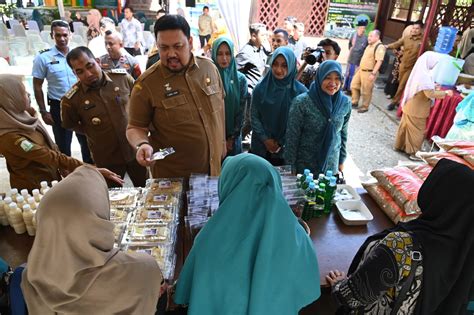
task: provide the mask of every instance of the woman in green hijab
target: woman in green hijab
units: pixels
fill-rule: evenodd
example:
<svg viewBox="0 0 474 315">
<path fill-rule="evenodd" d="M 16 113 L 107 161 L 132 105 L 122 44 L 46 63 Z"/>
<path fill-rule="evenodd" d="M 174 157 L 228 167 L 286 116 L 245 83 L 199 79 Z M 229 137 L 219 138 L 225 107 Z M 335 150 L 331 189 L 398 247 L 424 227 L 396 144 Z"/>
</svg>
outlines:
<svg viewBox="0 0 474 315">
<path fill-rule="evenodd" d="M 311 240 L 297 220 L 283 196 L 280 176 L 270 163 L 255 155 L 245 153 L 225 160 L 219 182 L 219 191 L 220 205 L 218 210 L 199 233 L 178 279 L 175 297 L 176 304 L 189 304 L 188 315 L 220 315 L 224 314 L 243 315 L 259 315 L 266 314 L 295 315 L 302 308 L 319 298 L 320 293 L 319 270 L 315 251 Z"/>
<path fill-rule="evenodd" d="M 243 118 L 243 113 L 248 95 L 247 88 L 247 81 L 245 76 L 241 73 L 237 71 L 236 63 L 234 55 L 234 46 L 231 40 L 225 37 L 221 37 L 213 42 L 212 49 L 212 58 L 218 69 L 225 89 L 225 119 L 226 131 L 227 155 L 230 156 L 238 154 L 242 152 L 241 141 L 241 130 Z"/>
</svg>

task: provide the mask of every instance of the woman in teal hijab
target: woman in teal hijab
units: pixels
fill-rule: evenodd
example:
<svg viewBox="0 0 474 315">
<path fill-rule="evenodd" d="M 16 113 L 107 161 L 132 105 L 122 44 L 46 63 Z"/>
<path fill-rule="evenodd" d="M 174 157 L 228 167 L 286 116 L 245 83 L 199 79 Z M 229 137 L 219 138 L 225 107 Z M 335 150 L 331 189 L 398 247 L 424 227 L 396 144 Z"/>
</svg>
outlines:
<svg viewBox="0 0 474 315">
<path fill-rule="evenodd" d="M 178 304 L 189 304 L 188 315 L 260 315 L 265 314 L 296 315 L 300 309 L 318 299 L 320 295 L 319 273 L 316 255 L 312 242 L 283 197 L 281 180 L 279 174 L 268 162 L 257 156 L 245 153 L 225 159 L 219 183 L 219 191 L 220 205 L 218 210 L 199 233 L 179 277 L 174 300 Z"/>
<path fill-rule="evenodd" d="M 298 173 L 302 173 L 305 168 L 312 170 L 314 174 L 324 173 L 329 169 L 335 174 L 342 170 L 346 157 L 346 148 L 348 124 L 351 112 L 351 102 L 341 91 L 342 77 L 342 68 L 338 61 L 329 60 L 322 63 L 317 70 L 315 81 L 311 84 L 309 92 L 303 94 L 295 98 L 289 116 L 286 139 L 286 147 L 285 158 L 288 163 L 294 166 Z"/>
<path fill-rule="evenodd" d="M 242 152 L 241 141 L 241 131 L 243 119 L 243 113 L 248 95 L 247 86 L 247 81 L 245 75 L 237 71 L 236 63 L 234 55 L 234 46 L 231 40 L 225 37 L 220 37 L 213 42 L 212 49 L 212 58 L 218 69 L 225 89 L 225 119 L 226 131 L 227 155 L 230 156 L 238 154 Z"/>
<path fill-rule="evenodd" d="M 274 51 L 271 61 L 271 70 L 267 73 L 259 84 L 257 84 L 253 92 L 251 107 L 251 125 L 252 129 L 251 152 L 260 156 L 266 159 L 274 165 L 284 165 L 283 154 L 285 142 L 285 135 L 289 111 L 292 100 L 298 95 L 307 91 L 306 87 L 296 80 L 297 69 L 296 68 L 296 57 L 291 49 L 287 47 L 279 47 Z"/>
</svg>

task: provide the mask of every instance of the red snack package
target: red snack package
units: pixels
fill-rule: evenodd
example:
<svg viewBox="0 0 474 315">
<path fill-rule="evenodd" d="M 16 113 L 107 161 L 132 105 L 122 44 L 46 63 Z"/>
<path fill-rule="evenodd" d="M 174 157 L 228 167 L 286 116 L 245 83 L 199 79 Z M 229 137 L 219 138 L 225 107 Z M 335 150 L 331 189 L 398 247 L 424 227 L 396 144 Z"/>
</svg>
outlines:
<svg viewBox="0 0 474 315">
<path fill-rule="evenodd" d="M 381 186 L 389 192 L 397 204 L 404 210 L 407 215 L 417 214 L 421 213 L 417 203 L 417 194 L 423 182 L 413 171 L 408 168 L 403 166 L 388 169 L 372 171 L 371 173 L 378 181 Z"/>
<path fill-rule="evenodd" d="M 469 148 L 474 148 L 474 142 L 472 141 L 465 141 L 449 140 L 438 138 L 440 139 L 435 139 L 435 142 L 438 146 L 446 151 L 450 151 L 454 147 L 462 149 Z"/>
<path fill-rule="evenodd" d="M 446 158 L 467 166 L 471 168 L 472 169 L 474 169 L 474 164 L 472 165 L 467 161 L 461 157 L 449 152 L 418 152 L 417 155 L 433 167 L 443 158 Z"/>
<path fill-rule="evenodd" d="M 425 181 L 428 176 L 431 172 L 433 168 L 433 167 L 428 164 L 423 164 L 421 165 L 407 165 L 407 167 L 411 169 L 422 181 Z"/>
<path fill-rule="evenodd" d="M 465 160 L 473 167 L 470 168 L 474 168 L 474 146 L 470 148 L 453 147 L 453 148 L 449 150 L 449 153 L 452 153 L 462 157 Z"/>
<path fill-rule="evenodd" d="M 406 215 L 405 211 L 400 208 L 389 193 L 380 185 L 376 183 L 372 183 L 368 184 L 362 183 L 363 186 L 384 212 L 395 224 L 399 222 L 407 222 L 417 218 L 420 214 L 410 215 Z"/>
</svg>

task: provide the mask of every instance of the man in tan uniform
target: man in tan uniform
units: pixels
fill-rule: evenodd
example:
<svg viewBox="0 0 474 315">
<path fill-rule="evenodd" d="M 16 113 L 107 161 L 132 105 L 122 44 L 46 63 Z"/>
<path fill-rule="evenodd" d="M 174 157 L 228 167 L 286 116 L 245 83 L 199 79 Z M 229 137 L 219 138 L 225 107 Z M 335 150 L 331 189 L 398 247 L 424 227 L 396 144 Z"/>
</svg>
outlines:
<svg viewBox="0 0 474 315">
<path fill-rule="evenodd" d="M 89 146 L 95 162 L 98 167 L 105 167 L 122 176 L 127 172 L 135 186 L 144 186 L 146 178 L 146 169 L 138 164 L 134 157 L 134 150 L 128 143 L 125 136 L 127 123 L 127 104 L 133 84 L 133 80 L 127 73 L 125 69 L 115 69 L 107 73 L 101 70 L 91 51 L 85 47 L 77 47 L 68 54 L 67 61 L 79 80 L 63 98 L 61 102 L 61 113 L 63 127 L 73 129 L 85 134 L 88 140 Z M 115 183 L 108 182 L 109 186 L 114 186 Z"/>
<path fill-rule="evenodd" d="M 221 161 L 225 153 L 224 102 L 224 91 L 217 68 L 209 59 L 193 56 L 191 52 L 192 42 L 189 25 L 184 18 L 178 15 L 165 15 L 155 22 L 155 30 L 161 59 L 139 77 L 134 86 L 130 100 L 129 123 L 127 130 L 127 137 L 131 145 L 138 149 L 136 159 L 143 167 L 152 165 L 152 153 L 161 149 L 173 146 L 175 153 L 155 162 L 152 173 L 154 177 L 188 177 L 192 173 L 204 173 L 216 176 L 220 174 Z"/>
<path fill-rule="evenodd" d="M 423 35 L 422 33 L 423 23 L 420 21 L 416 21 L 413 25 L 409 35 L 401 38 L 395 42 L 391 44 L 386 46 L 387 49 L 397 49 L 403 46 L 403 53 L 400 64 L 399 69 L 399 85 L 396 93 L 391 102 L 386 109 L 390 110 L 394 110 L 398 105 L 402 97 L 404 90 L 412 69 L 418 57 L 419 52 L 421 45 Z"/>
<path fill-rule="evenodd" d="M 380 31 L 374 30 L 368 34 L 368 45 L 365 49 L 364 53 L 360 62 L 360 65 L 351 83 L 352 99 L 352 104 L 353 108 L 358 108 L 358 113 L 363 113 L 367 112 L 371 101 L 374 84 L 379 70 L 384 58 L 386 51 L 380 40 Z M 362 96 L 362 105 L 359 107 L 360 96 Z"/>
</svg>

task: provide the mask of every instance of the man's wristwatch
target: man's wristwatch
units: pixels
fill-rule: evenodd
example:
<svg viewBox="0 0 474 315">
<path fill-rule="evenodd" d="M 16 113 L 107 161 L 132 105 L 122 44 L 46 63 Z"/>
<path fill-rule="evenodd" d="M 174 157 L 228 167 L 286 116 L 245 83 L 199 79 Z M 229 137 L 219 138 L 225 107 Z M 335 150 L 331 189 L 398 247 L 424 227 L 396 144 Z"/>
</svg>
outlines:
<svg viewBox="0 0 474 315">
<path fill-rule="evenodd" d="M 148 144 L 149 146 L 149 142 L 147 141 L 143 141 L 141 142 L 136 145 L 136 149 L 138 150 L 143 144 Z"/>
</svg>

